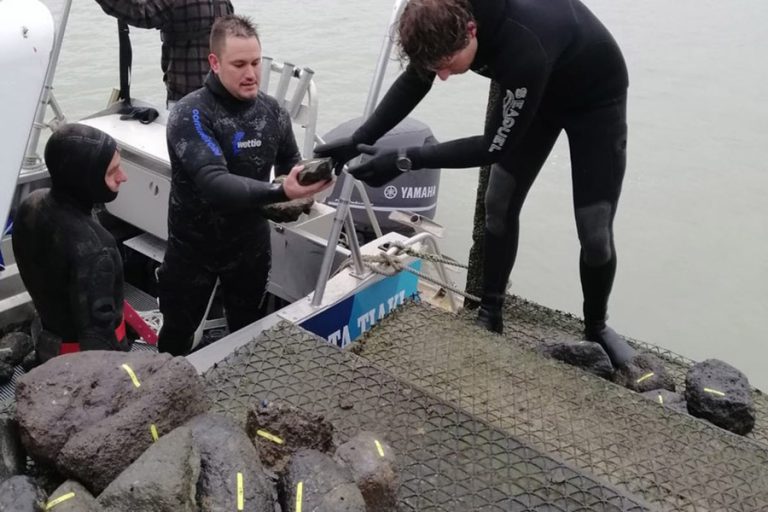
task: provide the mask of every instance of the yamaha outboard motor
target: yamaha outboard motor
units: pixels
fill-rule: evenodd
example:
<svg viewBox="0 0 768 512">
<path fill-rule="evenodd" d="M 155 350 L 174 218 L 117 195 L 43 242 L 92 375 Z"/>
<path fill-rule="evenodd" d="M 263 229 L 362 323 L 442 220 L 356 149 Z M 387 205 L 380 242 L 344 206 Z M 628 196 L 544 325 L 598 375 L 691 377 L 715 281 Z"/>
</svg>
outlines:
<svg viewBox="0 0 768 512">
<path fill-rule="evenodd" d="M 410 234 L 407 228 L 388 219 L 389 214 L 395 210 L 410 212 L 432 219 L 436 213 L 440 176 L 440 169 L 423 169 L 406 173 L 380 188 L 371 188 L 366 185 L 366 189 L 383 232 L 396 231 Z M 426 124 L 411 118 L 406 118 L 392 130 L 377 141 L 376 147 L 397 149 L 401 147 L 418 146 L 437 143 L 430 129 Z M 366 240 L 372 238 L 373 231 L 363 204 L 358 194 L 354 193 L 350 202 L 350 208 L 357 229 Z M 340 125 L 324 135 L 324 140 L 332 140 L 351 135 L 362 122 L 362 118 L 356 118 Z M 341 188 L 341 180 L 337 180 L 335 188 L 326 200 L 327 205 L 336 206 Z"/>
</svg>

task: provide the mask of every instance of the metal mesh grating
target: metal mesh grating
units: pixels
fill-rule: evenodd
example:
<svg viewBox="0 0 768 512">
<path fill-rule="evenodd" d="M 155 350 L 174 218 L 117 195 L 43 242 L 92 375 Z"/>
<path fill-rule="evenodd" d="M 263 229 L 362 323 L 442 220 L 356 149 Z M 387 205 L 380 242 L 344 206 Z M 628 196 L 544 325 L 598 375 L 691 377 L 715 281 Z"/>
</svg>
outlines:
<svg viewBox="0 0 768 512">
<path fill-rule="evenodd" d="M 505 314 L 505 337 L 518 344 L 522 344 L 532 347 L 544 341 L 554 339 L 581 339 L 583 330 L 582 321 L 571 315 L 555 311 L 512 295 L 508 299 Z M 628 338 L 633 345 L 641 350 L 655 354 L 666 362 L 666 367 L 674 378 L 678 392 L 684 390 L 686 374 L 694 361 L 661 347 L 641 341 Z M 752 395 L 756 412 L 756 423 L 752 432 L 746 436 L 768 446 L 768 396 L 759 390 L 754 390 Z"/>
<path fill-rule="evenodd" d="M 323 343 L 297 327 L 284 323 L 260 334 L 257 339 L 238 350 L 204 375 L 217 412 L 229 414 L 242 421 L 248 409 L 263 399 L 280 399 L 300 408 L 324 415 L 336 426 L 338 436 L 344 440 L 363 428 L 381 433 L 397 452 L 400 465 L 400 509 L 419 511 L 632 511 L 649 510 L 635 499 L 602 483 L 585 473 L 577 471 L 457 408 L 406 384 L 362 359 Z"/>
<path fill-rule="evenodd" d="M 688 416 L 671 411 L 630 391 L 562 363 L 544 358 L 525 347 L 543 340 L 570 336 L 562 326 L 576 319 L 556 318 L 558 314 L 550 310 L 532 308 L 533 315 L 520 320 L 526 310 L 516 309 L 514 319 L 507 318 L 507 332 L 503 338 L 477 328 L 466 320 L 423 305 L 411 304 L 384 320 L 357 349 L 364 357 L 403 380 L 426 389 L 452 404 L 481 418 L 500 430 L 570 463 L 664 510 L 687 511 L 768 511 L 768 448 L 758 442 L 740 437 Z"/>
</svg>

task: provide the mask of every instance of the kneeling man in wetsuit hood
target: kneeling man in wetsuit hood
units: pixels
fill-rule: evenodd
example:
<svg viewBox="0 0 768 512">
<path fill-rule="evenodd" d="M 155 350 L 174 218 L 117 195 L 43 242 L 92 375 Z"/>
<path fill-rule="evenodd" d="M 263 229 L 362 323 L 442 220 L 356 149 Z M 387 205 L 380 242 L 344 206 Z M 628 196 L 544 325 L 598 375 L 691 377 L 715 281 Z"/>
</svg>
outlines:
<svg viewBox="0 0 768 512">
<path fill-rule="evenodd" d="M 57 355 L 82 350 L 130 350 L 123 318 L 123 274 L 121 257 L 114 238 L 94 217 L 92 211 L 94 204 L 110 202 L 116 198 L 120 186 L 126 179 L 114 139 L 100 130 L 80 124 L 68 124 L 55 131 L 45 146 L 44 158 L 51 177 L 52 187 L 35 191 L 23 200 L 16 215 L 12 243 L 20 274 L 39 314 L 43 330 L 36 340 L 37 359 L 43 362 Z"/>
</svg>

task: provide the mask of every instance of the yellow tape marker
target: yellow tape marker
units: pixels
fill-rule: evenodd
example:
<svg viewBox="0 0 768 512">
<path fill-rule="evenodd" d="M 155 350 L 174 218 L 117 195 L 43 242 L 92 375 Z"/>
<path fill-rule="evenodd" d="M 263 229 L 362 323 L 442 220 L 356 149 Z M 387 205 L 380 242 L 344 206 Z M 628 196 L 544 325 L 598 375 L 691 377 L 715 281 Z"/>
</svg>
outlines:
<svg viewBox="0 0 768 512">
<path fill-rule="evenodd" d="M 303 482 L 299 481 L 297 485 L 296 492 L 296 506 L 295 511 L 297 512 L 301 512 L 302 508 L 303 494 Z"/>
<path fill-rule="evenodd" d="M 654 372 L 650 372 L 646 374 L 637 379 L 636 382 L 638 384 L 654 376 L 655 374 Z"/>
<path fill-rule="evenodd" d="M 121 367 L 127 372 L 133 383 L 136 388 L 140 387 L 140 385 L 141 385 L 134 372 L 127 364 L 122 364 Z"/>
<path fill-rule="evenodd" d="M 73 491 L 51 501 L 46 504 L 46 510 L 50 510 L 51 509 L 57 505 L 70 499 L 75 497 L 75 493 Z"/>
<path fill-rule="evenodd" d="M 704 391 L 706 392 L 714 395 L 721 396 L 721 397 L 725 396 L 725 393 L 718 390 L 713 389 L 704 387 Z"/>
<path fill-rule="evenodd" d="M 661 405 L 663 405 L 664 401 L 663 403 L 663 398 L 661 394 L 658 395 L 658 400 Z"/>
<path fill-rule="evenodd" d="M 150 430 L 153 441 L 157 441 L 159 438 L 158 432 L 157 428 L 155 424 L 151 424 L 150 426 Z"/>
<path fill-rule="evenodd" d="M 380 457 L 384 457 L 384 452 L 383 448 L 381 444 L 378 440 L 374 440 L 374 442 L 375 444 Z"/>
<path fill-rule="evenodd" d="M 283 439 L 268 432 L 264 430 L 257 430 L 257 435 L 258 435 L 277 444 L 283 444 L 284 440 Z"/>
<path fill-rule="evenodd" d="M 244 494 L 243 479 L 243 475 L 240 471 L 237 474 L 237 511 L 244 511 Z"/>
</svg>

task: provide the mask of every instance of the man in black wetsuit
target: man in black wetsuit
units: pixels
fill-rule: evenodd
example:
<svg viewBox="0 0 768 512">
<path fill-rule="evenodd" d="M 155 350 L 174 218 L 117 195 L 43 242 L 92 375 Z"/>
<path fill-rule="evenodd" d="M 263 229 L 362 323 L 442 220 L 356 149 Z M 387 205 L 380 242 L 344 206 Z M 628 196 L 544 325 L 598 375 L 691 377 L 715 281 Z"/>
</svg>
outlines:
<svg viewBox="0 0 768 512">
<path fill-rule="evenodd" d="M 259 90 L 261 71 L 261 47 L 256 30 L 248 18 L 233 15 L 220 18 L 213 25 L 210 40 L 211 52 L 209 59 L 212 71 L 202 88 L 184 97 L 171 111 L 167 127 L 168 146 L 172 170 L 172 184 L 169 205 L 169 239 L 164 261 L 159 272 L 159 300 L 164 319 L 158 342 L 160 351 L 180 355 L 190 351 L 195 329 L 200 322 L 217 279 L 221 282 L 222 299 L 229 328 L 232 333 L 258 319 L 267 284 L 271 260 L 269 223 L 260 212 L 260 206 L 311 196 L 330 185 L 330 181 L 303 186 L 298 183 L 300 154 L 293 134 L 289 115 L 275 100 Z M 270 170 L 274 164 L 276 175 L 287 175 L 282 184 L 269 184 Z"/>
<path fill-rule="evenodd" d="M 43 362 L 57 355 L 82 350 L 129 350 L 123 318 L 123 277 L 122 260 L 114 239 L 92 216 L 92 205 L 115 200 L 120 185 L 126 178 L 120 166 L 120 156 L 113 138 L 99 130 L 85 125 L 69 124 L 58 129 L 46 143 L 44 157 L 52 182 L 52 188 L 36 190 L 23 200 L 16 213 L 12 243 L 21 277 L 39 315 L 43 330 L 36 341 L 38 359 Z"/>
<path fill-rule="evenodd" d="M 616 269 L 613 224 L 625 169 L 627 132 L 626 117 L 627 70 L 620 50 L 606 27 L 578 0 L 412 0 L 405 8 L 398 25 L 399 46 L 410 64 L 394 83 L 372 116 L 352 136 L 318 147 L 315 153 L 344 162 L 363 152 L 373 157 L 349 172 L 371 186 L 379 187 L 403 172 L 424 168 L 463 168 L 493 164 L 487 190 L 483 293 L 477 323 L 493 332 L 502 332 L 502 309 L 506 286 L 517 252 L 520 211 L 526 195 L 562 129 L 569 135 L 575 214 L 581 248 L 580 261 L 586 339 L 602 344 L 616 367 L 633 358 L 634 350 L 606 324 L 608 301 Z M 379 151 L 369 146 L 404 118 L 429 91 L 436 76 L 443 80 L 470 70 L 497 81 L 503 90 L 500 109 L 493 113 L 484 135 L 395 151 Z"/>
</svg>

